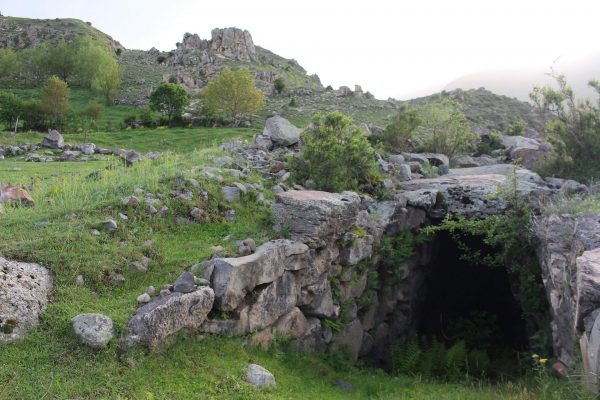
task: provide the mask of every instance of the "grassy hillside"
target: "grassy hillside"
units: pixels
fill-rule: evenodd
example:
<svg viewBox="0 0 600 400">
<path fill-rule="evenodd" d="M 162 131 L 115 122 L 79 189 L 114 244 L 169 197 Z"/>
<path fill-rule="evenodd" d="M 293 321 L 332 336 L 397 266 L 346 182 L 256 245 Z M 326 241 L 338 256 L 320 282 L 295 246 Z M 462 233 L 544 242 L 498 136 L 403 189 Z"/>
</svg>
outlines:
<svg viewBox="0 0 600 400">
<path fill-rule="evenodd" d="M 115 50 L 123 47 L 110 36 L 92 26 L 90 22 L 86 22 L 76 19 L 35 19 L 5 16 L 7 17 L 0 17 L 0 48 L 10 47 L 18 50 L 36 46 L 42 43 L 55 43 L 62 39 L 69 41 L 75 38 L 83 36 L 87 36 Z"/>
<path fill-rule="evenodd" d="M 181 272 L 211 254 L 210 246 L 221 245 L 228 251 L 233 250 L 233 241 L 250 237 L 261 243 L 278 236 L 270 228 L 272 218 L 269 208 L 256 200 L 256 192 L 248 192 L 238 203 L 223 202 L 219 183 L 205 179 L 200 169 L 222 154 L 215 146 L 194 151 L 193 133 L 208 138 L 212 143 L 247 134 L 247 130 L 167 130 L 130 133 L 133 147 L 179 151 L 154 161 L 144 161 L 128 169 L 110 161 L 40 164 L 11 160 L 0 161 L 0 181 L 19 181 L 28 185 L 38 204 L 33 208 L 8 208 L 0 218 L 0 253 L 9 258 L 42 263 L 57 274 L 52 301 L 42 318 L 40 326 L 18 343 L 0 346 L 0 399 L 76 398 L 81 399 L 167 399 L 182 398 L 215 399 L 483 399 L 548 399 L 589 398 L 567 384 L 539 375 L 509 383 L 481 383 L 467 378 L 455 383 L 437 382 L 417 377 L 397 377 L 363 366 L 349 366 L 335 357 L 299 355 L 289 351 L 284 341 L 267 351 L 248 347 L 247 338 L 236 339 L 193 333 L 182 333 L 169 344 L 154 352 L 134 351 L 120 356 L 115 339 L 105 350 L 91 350 L 78 343 L 71 329 L 71 318 L 82 312 L 99 312 L 113 318 L 117 334 L 123 332 L 129 317 L 136 308 L 136 297 L 151 285 L 159 289 L 166 283 L 172 283 Z M 209 195 L 210 221 L 199 223 L 186 217 L 196 201 L 175 200 L 171 192 L 185 185 L 197 195 L 199 190 L 183 183 L 181 179 L 195 178 Z M 137 189 L 159 197 L 170 210 L 164 218 L 152 217 L 143 210 L 124 207 L 120 199 Z M 258 391 L 245 382 L 245 367 L 250 362 L 261 364 L 276 375 L 277 388 Z M 263 184 L 266 198 L 273 199 L 269 184 L 256 174 L 236 179 L 223 172 L 224 183 L 236 181 Z M 120 134 L 98 134 L 95 141 L 107 147 L 122 146 Z M 107 218 L 113 218 L 120 224 L 116 233 L 91 234 Z M 144 256 L 151 258 L 148 272 L 129 273 L 128 265 Z M 333 385 L 340 378 L 353 386 L 351 393 Z M 235 209 L 236 219 L 229 223 L 223 216 L 228 209 Z M 157 143 L 153 134 L 167 136 L 173 143 Z M 110 278 L 120 272 L 125 281 L 119 285 Z M 89 172 L 101 171 L 99 180 L 87 179 Z M 78 274 L 86 280 L 82 287 L 76 284 Z M 129 214 L 126 222 L 118 218 L 120 211 Z"/>
</svg>

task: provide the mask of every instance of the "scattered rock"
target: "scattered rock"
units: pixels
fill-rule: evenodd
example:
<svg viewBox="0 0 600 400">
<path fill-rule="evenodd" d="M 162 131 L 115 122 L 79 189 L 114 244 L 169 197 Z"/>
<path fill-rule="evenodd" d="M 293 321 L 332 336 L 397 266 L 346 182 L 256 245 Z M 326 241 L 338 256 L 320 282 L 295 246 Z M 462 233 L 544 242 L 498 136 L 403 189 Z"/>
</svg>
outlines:
<svg viewBox="0 0 600 400">
<path fill-rule="evenodd" d="M 231 202 L 240 200 L 241 193 L 240 189 L 236 186 L 222 186 L 222 191 L 225 201 Z"/>
<path fill-rule="evenodd" d="M 73 330 L 78 339 L 83 343 L 93 348 L 102 348 L 106 346 L 113 337 L 113 323 L 110 318 L 100 314 L 80 314 L 73 318 L 72 321 Z"/>
<path fill-rule="evenodd" d="M 145 304 L 150 302 L 151 300 L 151 298 L 149 294 L 147 293 L 143 293 L 137 297 L 137 302 L 140 304 Z"/>
<path fill-rule="evenodd" d="M 37 326 L 39 317 L 45 310 L 48 304 L 53 284 L 53 277 L 49 271 L 39 264 L 25 263 L 10 261 L 0 256 L 0 343 L 10 342 L 24 337 L 28 330 Z"/>
<path fill-rule="evenodd" d="M 84 279 L 85 278 L 81 275 L 78 275 L 76 278 L 76 284 L 79 286 L 83 286 L 85 284 Z"/>
<path fill-rule="evenodd" d="M 108 219 L 103 222 L 103 227 L 108 233 L 112 233 L 116 231 L 118 229 L 118 225 L 117 224 L 114 220 L 110 219 Z"/>
<path fill-rule="evenodd" d="M 126 206 L 132 207 L 136 207 L 139 206 L 140 202 L 139 198 L 135 196 L 131 195 L 133 196 L 128 196 L 123 198 L 122 200 L 122 204 Z"/>
<path fill-rule="evenodd" d="M 255 386 L 260 387 L 266 386 L 267 387 L 271 387 L 276 385 L 275 379 L 272 373 L 267 370 L 263 367 L 259 365 L 255 364 L 249 364 L 247 371 L 247 379 L 249 383 Z"/>
</svg>

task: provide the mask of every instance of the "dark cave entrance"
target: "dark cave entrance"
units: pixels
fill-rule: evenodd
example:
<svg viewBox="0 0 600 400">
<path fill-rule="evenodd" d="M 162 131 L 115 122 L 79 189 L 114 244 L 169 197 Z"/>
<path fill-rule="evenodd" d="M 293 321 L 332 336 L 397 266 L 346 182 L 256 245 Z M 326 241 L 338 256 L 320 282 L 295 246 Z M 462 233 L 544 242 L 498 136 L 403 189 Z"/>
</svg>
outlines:
<svg viewBox="0 0 600 400">
<path fill-rule="evenodd" d="M 435 240 L 437 250 L 429 266 L 429 270 L 424 282 L 422 302 L 420 303 L 415 326 L 419 337 L 438 340 L 449 345 L 463 339 L 468 349 L 486 351 L 491 359 L 518 358 L 518 353 L 528 350 L 530 333 L 521 307 L 513 292 L 510 277 L 506 268 L 475 264 L 462 258 L 462 251 L 449 233 L 441 232 L 436 235 Z M 467 237 L 462 240 L 472 249 L 486 251 L 490 251 L 479 237 Z"/>
</svg>

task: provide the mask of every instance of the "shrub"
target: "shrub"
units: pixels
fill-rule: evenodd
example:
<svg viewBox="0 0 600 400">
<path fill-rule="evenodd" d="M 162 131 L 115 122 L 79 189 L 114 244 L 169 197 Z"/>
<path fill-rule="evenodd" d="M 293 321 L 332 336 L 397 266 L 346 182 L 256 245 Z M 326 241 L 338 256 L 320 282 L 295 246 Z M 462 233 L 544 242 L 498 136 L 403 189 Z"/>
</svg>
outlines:
<svg viewBox="0 0 600 400">
<path fill-rule="evenodd" d="M 316 188 L 321 190 L 337 192 L 345 190 L 357 190 L 360 184 L 371 184 L 376 175 L 375 153 L 365 136 L 364 132 L 352 127 L 352 119 L 339 112 L 333 112 L 326 115 L 318 113 L 313 117 L 312 124 L 302 135 L 301 156 L 290 160 L 290 168 L 294 179 L 299 182 L 309 179 L 314 180 Z"/>
<path fill-rule="evenodd" d="M 70 106 L 69 103 L 69 89 L 66 83 L 58 77 L 54 76 L 48 79 L 43 89 L 42 100 L 42 109 L 49 119 L 51 124 L 60 127 L 63 123 Z"/>
<path fill-rule="evenodd" d="M 274 90 L 279 94 L 283 93 L 283 92 L 286 88 L 286 84 L 284 79 L 280 77 L 277 77 L 273 82 L 274 86 Z"/>
<path fill-rule="evenodd" d="M 526 126 L 527 128 L 527 123 L 521 120 L 512 123 L 509 126 L 505 131 L 505 134 L 511 136 L 517 136 L 522 135 L 525 131 Z"/>
<path fill-rule="evenodd" d="M 187 93 L 184 88 L 177 84 L 171 83 L 161 83 L 152 93 L 150 96 L 150 109 L 161 112 L 167 119 L 167 122 L 170 127 L 173 118 L 180 116 L 183 111 L 183 108 L 189 104 Z"/>
<path fill-rule="evenodd" d="M 574 91 L 568 86 L 564 76 L 554 76 L 558 84 L 558 89 L 547 87 L 535 87 L 530 96 L 539 110 L 552 120 L 546 124 L 546 130 L 549 134 L 549 140 L 554 146 L 554 154 L 540 173 L 581 180 L 592 180 L 600 176 L 600 165 L 597 161 L 600 153 L 600 105 L 588 99 L 576 101 Z M 600 81 L 590 81 L 589 85 L 600 95 Z"/>
<path fill-rule="evenodd" d="M 381 141 L 386 149 L 393 152 L 406 151 L 411 151 L 413 144 L 415 131 L 420 123 L 420 119 L 417 110 L 413 109 L 409 109 L 406 105 L 402 105 L 399 111 L 393 118 L 391 123 L 387 125 L 384 131 L 376 135 L 373 135 L 371 140 Z"/>
</svg>

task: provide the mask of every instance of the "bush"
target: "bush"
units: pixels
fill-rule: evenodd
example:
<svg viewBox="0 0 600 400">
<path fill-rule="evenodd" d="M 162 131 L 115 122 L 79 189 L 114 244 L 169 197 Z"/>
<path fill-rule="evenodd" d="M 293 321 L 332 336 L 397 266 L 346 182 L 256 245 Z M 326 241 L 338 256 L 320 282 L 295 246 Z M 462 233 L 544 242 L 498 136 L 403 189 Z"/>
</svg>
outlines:
<svg viewBox="0 0 600 400">
<path fill-rule="evenodd" d="M 339 112 L 333 112 L 326 115 L 316 114 L 313 118 L 312 124 L 301 136 L 301 157 L 290 159 L 290 168 L 294 179 L 299 182 L 303 182 L 309 179 L 313 180 L 317 189 L 335 192 L 346 190 L 357 190 L 361 184 L 371 184 L 376 177 L 375 153 L 365 136 L 364 132 L 352 127 L 352 119 Z"/>
<path fill-rule="evenodd" d="M 549 134 L 549 141 L 554 145 L 554 154 L 540 172 L 545 175 L 556 175 L 566 178 L 589 181 L 600 178 L 600 165 L 597 161 L 600 153 L 600 105 L 588 99 L 577 101 L 573 90 L 568 86 L 564 76 L 554 76 L 558 84 L 558 89 L 547 87 L 536 87 L 530 95 L 539 110 L 552 120 L 547 123 L 546 130 Z M 600 81 L 590 81 L 589 85 L 600 95 Z"/>
<path fill-rule="evenodd" d="M 371 140 L 381 141 L 386 149 L 393 152 L 408 151 L 412 150 L 415 130 L 416 130 L 420 123 L 420 119 L 417 110 L 413 109 L 409 109 L 406 105 L 402 105 L 399 111 L 393 118 L 391 123 L 387 125 L 384 131 L 376 135 L 373 135 Z"/>
<path fill-rule="evenodd" d="M 283 93 L 286 88 L 286 84 L 283 78 L 279 77 L 273 81 L 274 86 L 274 90 L 279 94 Z"/>
</svg>

